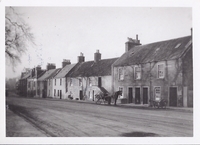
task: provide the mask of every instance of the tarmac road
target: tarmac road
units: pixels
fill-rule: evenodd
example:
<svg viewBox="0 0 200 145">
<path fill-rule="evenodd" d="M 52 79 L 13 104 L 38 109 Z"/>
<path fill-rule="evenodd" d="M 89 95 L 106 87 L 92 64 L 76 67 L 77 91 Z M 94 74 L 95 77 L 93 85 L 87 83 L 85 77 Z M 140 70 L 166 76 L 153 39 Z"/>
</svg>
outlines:
<svg viewBox="0 0 200 145">
<path fill-rule="evenodd" d="M 189 112 L 179 112 L 159 109 L 147 110 L 140 109 L 126 108 L 111 106 L 91 104 L 85 103 L 73 102 L 65 100 L 36 99 L 32 99 L 17 97 L 7 97 L 6 100 L 7 104 L 9 104 L 9 109 L 22 118 L 29 124 L 30 128 L 34 128 L 41 133 L 40 134 L 36 133 L 26 134 L 28 136 L 40 136 L 61 137 L 163 137 L 167 136 L 172 137 L 193 137 L 193 113 Z M 7 114 L 6 119 L 6 123 L 7 128 L 6 132 L 11 132 L 8 127 L 13 125 L 7 121 L 12 119 Z M 27 130 L 28 125 L 23 129 L 18 130 L 23 134 L 23 131 Z M 6 136 L 15 136 L 14 134 L 10 133 Z"/>
</svg>

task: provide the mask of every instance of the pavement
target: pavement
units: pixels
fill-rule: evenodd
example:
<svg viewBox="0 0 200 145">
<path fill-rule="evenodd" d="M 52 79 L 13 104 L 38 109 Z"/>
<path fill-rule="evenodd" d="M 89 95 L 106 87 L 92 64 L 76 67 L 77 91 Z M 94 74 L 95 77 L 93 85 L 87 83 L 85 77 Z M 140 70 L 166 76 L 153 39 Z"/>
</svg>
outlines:
<svg viewBox="0 0 200 145">
<path fill-rule="evenodd" d="M 146 110 L 158 109 L 156 108 L 151 107 L 147 104 L 143 105 L 144 104 L 139 104 L 130 103 L 126 104 L 117 104 L 117 107 L 131 108 L 138 109 L 148 109 Z M 66 99 L 50 98 L 46 98 L 44 99 L 55 101 L 67 101 L 81 103 L 95 104 L 96 106 L 96 102 L 95 101 L 85 100 L 74 100 Z M 175 107 L 167 106 L 165 110 L 177 111 L 186 112 L 193 113 L 193 108 L 191 107 Z M 37 97 L 33 98 L 29 98 L 32 99 L 43 99 L 45 98 L 40 98 Z M 12 95 L 17 96 L 15 97 L 20 97 L 17 95 L 12 93 Z M 103 105 L 108 105 L 106 104 L 100 104 Z M 162 109 L 161 107 L 160 109 Z"/>
<path fill-rule="evenodd" d="M 157 108 L 151 107 L 147 104 L 143 105 L 144 104 L 139 104 L 130 103 L 126 104 L 117 104 L 117 107 L 130 108 L 139 109 L 143 109 L 148 110 L 157 109 Z M 186 112 L 193 113 L 193 108 L 189 107 L 175 107 L 167 106 L 166 109 L 159 108 L 161 110 L 177 111 Z M 95 104 L 96 106 L 96 102 L 95 101 L 85 100 L 74 100 L 64 99 L 48 98 L 44 98 L 46 99 L 54 101 L 67 101 L 81 103 Z M 36 99 L 45 99 L 43 98 L 33 98 Z M 109 105 L 107 104 L 99 104 L 102 105 Z M 112 103 L 111 105 L 113 105 Z"/>
<path fill-rule="evenodd" d="M 45 137 L 46 135 L 45 133 L 40 130 L 37 129 L 34 125 L 30 123 L 23 117 L 18 114 L 18 115 L 16 114 L 8 108 L 6 110 L 6 137 L 27 137 L 31 136 L 38 137 Z"/>
</svg>

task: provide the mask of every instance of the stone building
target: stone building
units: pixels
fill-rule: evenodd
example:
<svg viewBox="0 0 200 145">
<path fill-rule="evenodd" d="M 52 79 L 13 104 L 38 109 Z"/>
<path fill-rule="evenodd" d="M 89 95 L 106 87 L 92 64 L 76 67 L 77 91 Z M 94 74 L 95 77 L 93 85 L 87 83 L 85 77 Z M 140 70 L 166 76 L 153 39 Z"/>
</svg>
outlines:
<svg viewBox="0 0 200 145">
<path fill-rule="evenodd" d="M 42 71 L 41 66 L 38 65 L 38 66 L 34 68 L 31 70 L 31 74 L 29 78 L 27 80 L 27 87 L 26 85 L 27 89 L 27 96 L 30 97 L 38 97 L 39 88 L 38 85 L 39 87 L 38 78 L 41 77 L 46 71 L 47 70 L 43 70 Z"/>
<path fill-rule="evenodd" d="M 47 69 L 45 73 L 41 76 L 39 77 L 37 81 L 39 82 L 37 82 L 38 84 L 38 92 L 37 92 L 39 97 L 45 98 L 50 95 L 50 92 L 53 91 L 47 88 L 50 87 L 51 83 L 50 85 L 50 80 L 48 83 L 48 79 L 52 77 L 54 74 L 59 73 L 57 72 L 61 69 L 56 69 L 56 68 L 55 64 L 51 63 L 48 63 L 47 65 Z"/>
<path fill-rule="evenodd" d="M 27 81 L 28 79 L 31 75 L 31 70 L 29 69 L 25 69 L 21 74 L 21 76 L 19 80 L 18 87 L 18 91 L 19 95 L 26 97 L 27 97 Z"/>
<path fill-rule="evenodd" d="M 85 63 L 85 58 L 81 52 L 81 54 L 78 58 L 78 66 L 68 75 L 67 80 L 68 86 L 67 84 L 68 95 L 72 96 L 74 99 L 78 99 L 83 100 L 85 99 L 93 101 L 95 100 L 95 94 L 99 93 L 100 92 L 108 93 L 112 93 L 112 81 L 111 70 L 111 66 L 117 59 L 118 58 L 105 59 L 101 59 L 101 52 L 100 54 L 98 49 L 97 51 L 94 55 L 94 60 L 92 61 L 86 61 Z"/>
<path fill-rule="evenodd" d="M 125 52 L 113 65 L 113 91 L 122 90 L 123 92 L 123 96 L 121 99 L 121 103 L 149 104 L 149 99 L 163 98 L 167 100 L 169 106 L 182 106 L 186 107 L 193 106 L 193 82 L 192 47 L 192 36 L 185 36 L 187 37 L 178 38 L 149 44 L 141 45 L 137 36 L 135 40 L 130 38 L 125 44 Z"/>
<path fill-rule="evenodd" d="M 66 80 L 67 82 L 66 76 L 67 78 L 68 73 L 70 73 L 76 65 L 77 64 L 71 64 L 70 60 L 68 60 L 64 59 L 62 63 L 62 69 L 50 80 L 48 81 L 52 81 L 52 96 L 53 98 L 66 99 L 67 97 L 68 90 L 67 89 L 67 84 Z"/>
</svg>

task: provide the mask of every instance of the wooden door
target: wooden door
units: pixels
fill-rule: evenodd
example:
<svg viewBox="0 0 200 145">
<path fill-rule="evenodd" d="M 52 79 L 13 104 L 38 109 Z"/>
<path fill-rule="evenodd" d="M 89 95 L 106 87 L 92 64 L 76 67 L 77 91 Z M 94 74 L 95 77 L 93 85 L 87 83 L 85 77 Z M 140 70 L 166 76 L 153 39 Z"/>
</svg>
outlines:
<svg viewBox="0 0 200 145">
<path fill-rule="evenodd" d="M 135 88 L 135 104 L 140 104 L 140 88 Z"/>
<path fill-rule="evenodd" d="M 177 88 L 175 87 L 170 87 L 170 92 L 169 101 L 169 105 L 172 106 L 177 106 Z"/>
<path fill-rule="evenodd" d="M 148 104 L 148 88 L 143 88 L 143 104 Z"/>
<path fill-rule="evenodd" d="M 130 86 L 130 88 L 128 88 L 128 93 L 129 99 L 129 103 L 133 103 L 133 90 Z"/>
<path fill-rule="evenodd" d="M 84 91 L 80 90 L 79 95 L 80 100 L 84 99 L 83 98 L 83 92 Z"/>
</svg>

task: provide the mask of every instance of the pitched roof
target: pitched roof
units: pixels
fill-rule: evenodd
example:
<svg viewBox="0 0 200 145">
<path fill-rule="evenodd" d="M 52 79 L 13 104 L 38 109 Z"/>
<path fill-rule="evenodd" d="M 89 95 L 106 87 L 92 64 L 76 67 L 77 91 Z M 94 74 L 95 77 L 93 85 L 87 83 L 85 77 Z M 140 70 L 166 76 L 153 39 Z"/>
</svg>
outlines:
<svg viewBox="0 0 200 145">
<path fill-rule="evenodd" d="M 185 36 L 187 37 L 183 37 L 169 40 L 158 42 L 153 43 L 144 45 L 136 46 L 125 53 L 112 65 L 115 66 L 122 66 L 138 64 L 146 63 L 151 62 L 155 62 L 159 61 L 170 60 L 180 58 L 183 54 L 189 47 L 192 42 L 191 37 L 192 36 Z"/>
<path fill-rule="evenodd" d="M 61 68 L 57 68 L 59 69 L 56 69 L 54 73 L 53 73 L 48 77 L 45 79 L 52 79 L 53 78 L 60 72 Z"/>
<path fill-rule="evenodd" d="M 57 69 L 51 69 L 47 71 L 43 74 L 43 75 L 38 78 L 38 81 L 43 81 L 47 79 L 53 74 L 55 73 Z"/>
<path fill-rule="evenodd" d="M 45 74 L 46 70 L 40 70 L 37 75 L 35 74 L 32 76 L 30 76 L 30 79 L 35 79 L 37 76 L 37 80 L 39 78 L 44 74 Z"/>
<path fill-rule="evenodd" d="M 86 76 L 84 77 L 95 76 L 102 76 L 111 75 L 111 65 L 119 58 L 114 58 L 110 59 L 104 59 L 97 62 L 91 61 L 84 62 L 80 63 L 78 67 L 71 73 L 67 76 L 74 77 L 81 77 Z"/>
<path fill-rule="evenodd" d="M 64 68 L 63 67 L 57 75 L 56 74 L 54 78 L 61 78 L 65 77 L 76 64 L 68 64 L 70 65 L 66 65 Z"/>
<path fill-rule="evenodd" d="M 31 72 L 29 72 L 25 74 L 21 79 L 26 79 L 30 77 L 31 76 Z"/>
</svg>

